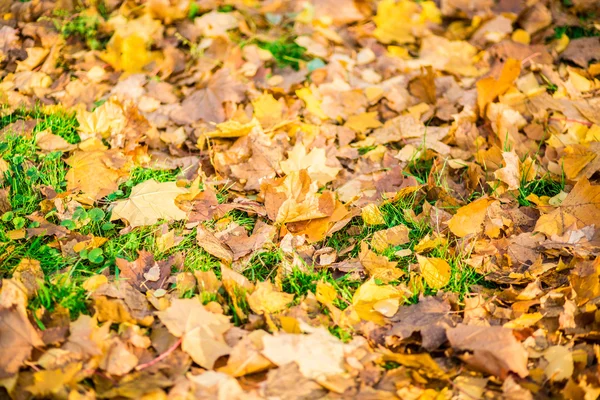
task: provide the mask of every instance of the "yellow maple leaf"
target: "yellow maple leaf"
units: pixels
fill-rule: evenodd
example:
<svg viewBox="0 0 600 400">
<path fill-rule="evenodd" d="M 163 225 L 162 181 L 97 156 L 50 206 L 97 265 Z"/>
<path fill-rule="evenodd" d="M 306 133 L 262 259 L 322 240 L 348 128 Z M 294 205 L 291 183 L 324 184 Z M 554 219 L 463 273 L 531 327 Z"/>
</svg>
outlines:
<svg viewBox="0 0 600 400">
<path fill-rule="evenodd" d="M 386 257 L 382 255 L 378 255 L 369 249 L 368 243 L 361 242 L 361 249 L 358 257 L 360 262 L 363 266 L 368 274 L 368 275 L 381 281 L 384 283 L 388 283 L 397 279 L 404 275 L 404 271 L 398 268 L 397 267 L 397 262 L 391 261 Z"/>
<path fill-rule="evenodd" d="M 293 149 L 288 152 L 288 159 L 280 163 L 281 170 L 288 175 L 293 172 L 297 172 L 301 170 L 306 170 L 313 182 L 317 182 L 320 186 L 324 186 L 325 184 L 334 180 L 341 168 L 326 166 L 327 158 L 325 149 L 316 147 L 307 153 L 306 149 L 301 143 L 296 143 Z"/>
<path fill-rule="evenodd" d="M 251 101 L 254 109 L 254 115 L 258 120 L 263 128 L 267 130 L 274 127 L 278 124 L 282 122 L 282 117 L 284 109 L 283 104 L 276 100 L 271 94 L 266 93 Z"/>
<path fill-rule="evenodd" d="M 331 216 L 335 209 L 336 203 L 332 193 L 330 192 L 318 193 L 318 186 L 316 182 L 312 182 L 306 170 L 297 171 L 293 171 L 284 178 L 265 181 L 261 186 L 261 191 L 264 195 L 265 199 L 265 204 L 269 218 L 277 223 L 286 223 L 309 220 Z"/>
<path fill-rule="evenodd" d="M 344 125 L 345 126 L 359 133 L 364 133 L 371 129 L 380 127 L 382 124 L 378 118 L 378 114 L 375 110 L 374 112 L 367 112 L 356 115 L 350 116 Z"/>
</svg>

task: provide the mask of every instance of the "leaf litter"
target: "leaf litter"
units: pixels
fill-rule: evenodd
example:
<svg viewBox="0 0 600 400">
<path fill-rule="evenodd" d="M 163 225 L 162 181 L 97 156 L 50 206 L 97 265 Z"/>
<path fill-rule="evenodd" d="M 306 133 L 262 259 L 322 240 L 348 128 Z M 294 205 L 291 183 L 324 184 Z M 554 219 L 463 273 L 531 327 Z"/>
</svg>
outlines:
<svg viewBox="0 0 600 400">
<path fill-rule="evenodd" d="M 37 0 L 0 4 L 0 286 L 0 393 L 11 398 L 270 398 L 293 399 L 344 398 L 434 399 L 535 398 L 594 399 L 600 397 L 597 303 L 600 296 L 600 182 L 600 72 L 598 11 L 596 3 L 584 0 L 529 2 L 379 0 L 243 1 L 56 2 Z"/>
</svg>

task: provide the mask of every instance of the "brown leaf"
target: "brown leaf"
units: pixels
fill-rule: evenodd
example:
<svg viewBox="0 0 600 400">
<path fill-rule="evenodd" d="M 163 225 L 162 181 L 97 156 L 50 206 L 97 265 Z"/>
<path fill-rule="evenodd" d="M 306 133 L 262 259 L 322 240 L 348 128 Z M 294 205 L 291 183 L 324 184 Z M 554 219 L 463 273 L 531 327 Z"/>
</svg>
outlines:
<svg viewBox="0 0 600 400">
<path fill-rule="evenodd" d="M 389 332 L 390 336 L 396 336 L 401 340 L 408 338 L 415 332 L 420 332 L 422 339 L 422 345 L 428 352 L 436 349 L 446 341 L 446 329 L 455 325 L 450 313 L 451 308 L 448 303 L 435 297 L 428 297 L 420 296 L 419 303 L 409 306 L 401 307 L 391 320 L 395 322 Z"/>
<path fill-rule="evenodd" d="M 449 329 L 445 332 L 452 347 L 458 350 L 464 350 L 474 352 L 470 355 L 463 357 L 466 362 L 476 368 L 497 376 L 503 379 L 507 377 L 510 372 L 514 372 L 523 378 L 529 375 L 527 366 L 528 354 L 524 347 L 518 342 L 510 329 L 495 326 L 485 327 L 460 324 L 456 327 Z"/>
<path fill-rule="evenodd" d="M 561 54 L 561 58 L 571 61 L 586 69 L 590 61 L 600 59 L 600 37 L 582 37 L 584 38 L 571 39 L 565 50 Z"/>
<path fill-rule="evenodd" d="M 15 306 L 8 307 L 0 306 L 0 379 L 7 378 L 17 373 L 24 362 L 28 360 L 34 347 L 40 347 L 44 345 L 39 335 L 29 321 L 24 311 Z M 7 285 L 6 279 L 2 285 Z"/>
<path fill-rule="evenodd" d="M 225 113 L 223 107 L 223 102 L 229 101 L 234 102 L 238 102 L 242 100 L 245 89 L 245 86 L 235 80 L 231 70 L 227 68 L 222 68 L 215 73 L 210 79 L 205 88 L 196 91 L 189 95 L 181 104 L 181 108 L 170 116 L 177 121 L 188 123 L 196 122 L 201 119 L 207 122 L 213 122 L 220 123 L 225 121 Z"/>
<path fill-rule="evenodd" d="M 587 178 L 581 178 L 575 185 L 571 191 L 559 206 L 551 213 L 542 215 L 538 220 L 534 229 L 535 231 L 543 233 L 548 236 L 557 235 L 562 235 L 571 225 L 575 224 L 576 228 L 582 228 L 592 224 L 596 224 L 600 219 L 600 185 L 591 185 Z"/>
<path fill-rule="evenodd" d="M 229 266 L 233 260 L 233 253 L 230 248 L 217 239 L 214 234 L 207 230 L 204 226 L 201 225 L 197 227 L 197 233 L 196 237 L 198 245 L 210 254 L 221 260 Z"/>
<path fill-rule="evenodd" d="M 144 293 L 148 290 L 155 290 L 164 288 L 171 273 L 171 267 L 173 263 L 171 256 L 168 260 L 155 261 L 153 254 L 141 249 L 136 260 L 131 262 L 121 258 L 116 258 L 116 264 L 120 271 L 120 276 L 126 279 L 128 283 L 138 290 Z M 153 277 L 148 275 L 152 270 L 156 270 L 158 279 L 153 279 Z"/>
</svg>

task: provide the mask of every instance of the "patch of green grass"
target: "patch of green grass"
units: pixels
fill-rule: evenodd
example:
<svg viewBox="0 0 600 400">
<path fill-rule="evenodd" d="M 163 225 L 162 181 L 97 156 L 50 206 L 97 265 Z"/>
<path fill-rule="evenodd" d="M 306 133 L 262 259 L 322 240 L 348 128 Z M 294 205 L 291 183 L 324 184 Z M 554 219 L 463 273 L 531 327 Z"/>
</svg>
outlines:
<svg viewBox="0 0 600 400">
<path fill-rule="evenodd" d="M 271 42 L 258 41 L 257 45 L 262 49 L 269 51 L 273 55 L 277 67 L 282 68 L 289 66 L 297 71 L 300 69 L 300 62 L 309 61 L 309 59 L 306 54 L 306 48 L 303 47 L 294 42 L 293 38 L 281 38 Z"/>
<path fill-rule="evenodd" d="M 341 340 L 342 342 L 347 343 L 351 341 L 353 337 L 353 333 L 346 329 L 342 328 L 338 326 L 328 327 L 329 332 L 334 336 Z"/>
<path fill-rule="evenodd" d="M 243 272 L 244 276 L 253 282 L 261 281 L 265 281 L 274 276 L 275 276 L 277 267 L 283 259 L 283 253 L 279 250 L 275 250 L 271 251 L 267 251 L 255 253 L 250 260 L 247 267 Z"/>
<path fill-rule="evenodd" d="M 406 175 L 414 177 L 418 183 L 423 184 L 427 182 L 430 173 L 433 166 L 434 162 L 433 158 L 427 159 L 423 157 L 418 157 L 408 162 L 406 169 L 402 172 Z"/>
<path fill-rule="evenodd" d="M 316 286 L 319 281 L 323 281 L 332 285 L 337 292 L 339 297 L 334 300 L 333 304 L 342 310 L 346 308 L 351 304 L 354 293 L 363 282 L 356 280 L 351 280 L 349 275 L 345 275 L 337 279 L 332 276 L 330 271 L 326 269 L 318 270 L 313 270 L 303 271 L 296 268 L 291 272 L 282 278 L 282 290 L 287 293 L 293 294 L 297 302 L 309 292 L 316 293 Z"/>
<path fill-rule="evenodd" d="M 548 39 L 551 40 L 560 39 L 564 34 L 570 39 L 575 39 L 587 37 L 595 37 L 600 36 L 600 31 L 593 27 L 586 27 L 571 25 L 573 26 L 565 26 L 554 27 L 554 34 Z"/>
<path fill-rule="evenodd" d="M 88 15 L 78 14 L 71 16 L 64 12 L 59 12 L 54 14 L 59 18 L 54 18 L 52 21 L 58 32 L 66 39 L 72 38 L 77 38 L 85 42 L 88 47 L 92 50 L 98 50 L 104 48 L 108 39 L 99 34 L 99 29 L 101 21 L 99 17 L 92 15 Z"/>
<path fill-rule="evenodd" d="M 559 181 L 552 180 L 548 177 L 543 177 L 526 183 L 522 183 L 518 190 L 517 201 L 521 206 L 530 207 L 532 204 L 527 198 L 530 194 L 534 194 L 538 196 L 545 196 L 552 197 L 557 195 L 563 190 L 565 185 L 564 178 Z"/>
<path fill-rule="evenodd" d="M 36 294 L 29 304 L 29 308 L 35 311 L 42 308 L 52 312 L 59 306 L 68 310 L 72 319 L 76 319 L 81 314 L 88 314 L 87 303 L 87 292 L 78 282 L 65 275 L 56 275 L 51 279 L 42 283 L 39 287 Z M 40 320 L 36 321 L 41 328 L 44 328 Z"/>
<path fill-rule="evenodd" d="M 36 106 L 31 109 L 20 108 L 9 114 L 0 117 L 0 129 L 20 120 L 37 120 L 37 124 L 33 130 L 34 134 L 45 130 L 50 129 L 52 133 L 61 137 L 71 144 L 76 144 L 80 142 L 80 138 L 77 132 L 78 122 L 75 113 L 60 109 L 55 109 L 49 110 Z M 21 132 L 14 132 L 18 134 Z"/>
</svg>

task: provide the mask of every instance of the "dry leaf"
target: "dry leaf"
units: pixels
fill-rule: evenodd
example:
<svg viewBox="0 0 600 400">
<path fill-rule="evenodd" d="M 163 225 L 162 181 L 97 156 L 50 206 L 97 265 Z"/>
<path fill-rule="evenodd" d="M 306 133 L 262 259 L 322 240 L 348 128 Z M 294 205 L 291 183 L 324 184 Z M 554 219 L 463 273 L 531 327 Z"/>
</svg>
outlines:
<svg viewBox="0 0 600 400">
<path fill-rule="evenodd" d="M 448 221 L 448 226 L 452 232 L 454 234 L 459 237 L 464 237 L 468 235 L 474 235 L 482 232 L 484 219 L 485 219 L 488 207 L 493 203 L 493 200 L 488 198 L 482 198 L 458 209 L 456 214 Z"/>
<path fill-rule="evenodd" d="M 221 356 L 229 354 L 231 349 L 224 340 L 223 335 L 232 326 L 228 317 L 207 311 L 198 299 L 177 299 L 172 301 L 171 305 L 168 309 L 156 313 L 160 320 L 174 336 L 182 338 L 182 349 L 189 354 L 194 361 L 203 368 L 212 369 L 216 360 Z"/>
<path fill-rule="evenodd" d="M 457 327 L 448 329 L 446 333 L 452 347 L 458 350 L 464 350 L 474 352 L 464 358 L 466 362 L 477 368 L 502 378 L 506 377 L 510 372 L 514 372 L 521 377 L 525 377 L 529 375 L 527 366 L 528 354 L 524 347 L 517 341 L 511 330 L 500 327 L 493 327 L 471 326 L 460 324 Z"/>
<path fill-rule="evenodd" d="M 434 289 L 440 289 L 446 286 L 449 282 L 451 278 L 451 267 L 446 260 L 439 258 L 430 258 L 417 255 L 421 275 L 427 284 Z"/>
<path fill-rule="evenodd" d="M 176 206 L 175 201 L 176 197 L 189 192 L 184 188 L 178 187 L 175 182 L 159 182 L 151 179 L 134 186 L 128 199 L 115 201 L 112 213 L 111 220 L 122 219 L 128 222 L 130 226 L 134 228 L 139 226 L 152 225 L 163 219 L 170 221 L 183 220 L 187 215 L 185 212 Z"/>
</svg>

